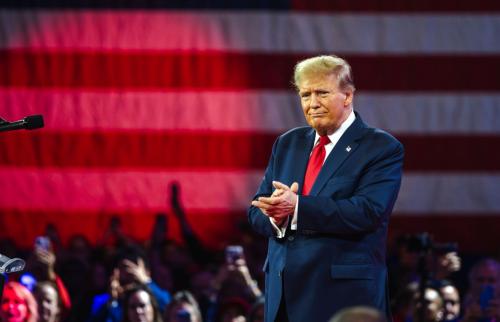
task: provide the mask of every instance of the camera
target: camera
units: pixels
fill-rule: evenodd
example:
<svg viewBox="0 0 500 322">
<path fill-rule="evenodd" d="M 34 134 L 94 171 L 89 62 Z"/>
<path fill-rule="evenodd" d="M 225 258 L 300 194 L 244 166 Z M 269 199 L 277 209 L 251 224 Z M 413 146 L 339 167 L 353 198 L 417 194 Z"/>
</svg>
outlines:
<svg viewBox="0 0 500 322">
<path fill-rule="evenodd" d="M 434 242 L 428 233 L 419 233 L 421 234 L 410 235 L 406 235 L 402 237 L 401 241 L 406 247 L 409 252 L 417 253 L 424 252 L 433 252 L 434 254 L 441 255 L 452 252 L 458 252 L 458 247 L 456 243 L 438 243 Z"/>
<path fill-rule="evenodd" d="M 0 254 L 0 274 L 7 273 L 5 274 L 17 272 L 24 270 L 25 264 L 24 260 L 17 258 L 10 258 L 4 255 Z"/>
</svg>

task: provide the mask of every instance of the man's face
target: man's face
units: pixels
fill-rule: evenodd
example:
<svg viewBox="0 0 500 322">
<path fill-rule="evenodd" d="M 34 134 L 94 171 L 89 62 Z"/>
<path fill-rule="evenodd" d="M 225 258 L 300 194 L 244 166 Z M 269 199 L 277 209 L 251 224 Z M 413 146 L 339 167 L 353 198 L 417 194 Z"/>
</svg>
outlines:
<svg viewBox="0 0 500 322">
<path fill-rule="evenodd" d="M 48 285 L 44 285 L 39 291 L 34 294 L 38 304 L 39 321 L 44 322 L 54 322 L 58 320 L 59 314 L 60 308 L 59 310 L 58 295 L 56 289 Z"/>
<path fill-rule="evenodd" d="M 140 290 L 132 294 L 127 305 L 127 313 L 130 321 L 135 322 L 148 322 L 154 320 L 154 310 L 151 301 L 150 295 L 146 291 Z"/>
<path fill-rule="evenodd" d="M 305 78 L 299 85 L 299 93 L 302 107 L 307 123 L 317 131 L 321 135 L 327 135 L 331 134 L 346 120 L 350 113 L 353 94 L 352 90 L 339 90 L 335 75 L 319 76 Z"/>
<path fill-rule="evenodd" d="M 444 303 L 444 312 L 445 316 L 444 320 L 449 321 L 458 318 L 460 311 L 460 300 L 458 291 L 455 287 L 451 285 L 446 286 L 441 288 L 441 291 Z"/>
<path fill-rule="evenodd" d="M 474 281 L 479 289 L 481 289 L 487 286 L 491 286 L 496 287 L 499 281 L 498 280 L 499 274 L 495 266 L 491 265 L 483 265 L 479 269 L 478 268 L 477 275 Z"/>
<path fill-rule="evenodd" d="M 424 294 L 425 294 L 424 300 L 425 304 L 424 313 L 424 322 L 437 322 L 442 320 L 444 312 L 443 306 L 443 302 L 441 297 L 437 291 L 432 289 L 426 289 Z M 418 292 L 415 296 L 414 301 L 416 301 L 414 308 L 414 316 L 415 320 L 418 320 L 418 315 L 421 305 L 419 301 L 419 297 Z"/>
</svg>

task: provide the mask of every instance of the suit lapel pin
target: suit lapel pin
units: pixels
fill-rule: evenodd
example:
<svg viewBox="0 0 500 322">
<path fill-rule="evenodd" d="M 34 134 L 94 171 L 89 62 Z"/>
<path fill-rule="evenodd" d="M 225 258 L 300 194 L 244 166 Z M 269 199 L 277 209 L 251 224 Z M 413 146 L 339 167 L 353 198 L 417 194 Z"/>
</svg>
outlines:
<svg viewBox="0 0 500 322">
<path fill-rule="evenodd" d="M 345 150 L 348 152 L 352 151 L 351 150 L 351 147 L 349 146 L 347 146 Z"/>
</svg>

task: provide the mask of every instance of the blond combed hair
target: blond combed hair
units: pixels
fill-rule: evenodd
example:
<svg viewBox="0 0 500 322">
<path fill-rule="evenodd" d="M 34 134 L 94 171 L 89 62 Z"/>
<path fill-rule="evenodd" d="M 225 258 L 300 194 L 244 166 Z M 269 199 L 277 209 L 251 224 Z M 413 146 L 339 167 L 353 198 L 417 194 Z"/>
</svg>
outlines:
<svg viewBox="0 0 500 322">
<path fill-rule="evenodd" d="M 348 89 L 354 92 L 355 88 L 352 75 L 351 67 L 347 61 L 335 55 L 322 55 L 313 57 L 301 61 L 296 64 L 294 70 L 294 76 L 293 83 L 296 89 L 298 90 L 301 83 L 304 79 L 308 79 L 313 77 L 335 75 L 337 79 L 339 88 L 343 90 Z"/>
<path fill-rule="evenodd" d="M 27 317 L 23 322 L 38 322 L 38 306 L 36 301 L 34 297 L 30 291 L 26 287 L 19 283 L 14 281 L 9 281 L 5 286 L 4 292 L 12 292 L 17 295 L 20 299 L 24 300 L 25 304 L 27 308 Z"/>
</svg>

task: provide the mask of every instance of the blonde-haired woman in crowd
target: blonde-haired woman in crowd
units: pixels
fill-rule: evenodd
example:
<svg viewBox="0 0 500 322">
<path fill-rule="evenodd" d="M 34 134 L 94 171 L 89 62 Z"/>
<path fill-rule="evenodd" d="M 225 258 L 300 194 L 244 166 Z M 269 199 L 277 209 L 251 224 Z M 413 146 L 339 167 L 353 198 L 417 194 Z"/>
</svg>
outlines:
<svg viewBox="0 0 500 322">
<path fill-rule="evenodd" d="M 7 283 L 4 288 L 1 305 L 0 314 L 0 322 L 37 322 L 38 318 L 37 304 L 35 299 L 29 290 L 20 283 L 12 281 Z"/>
</svg>

